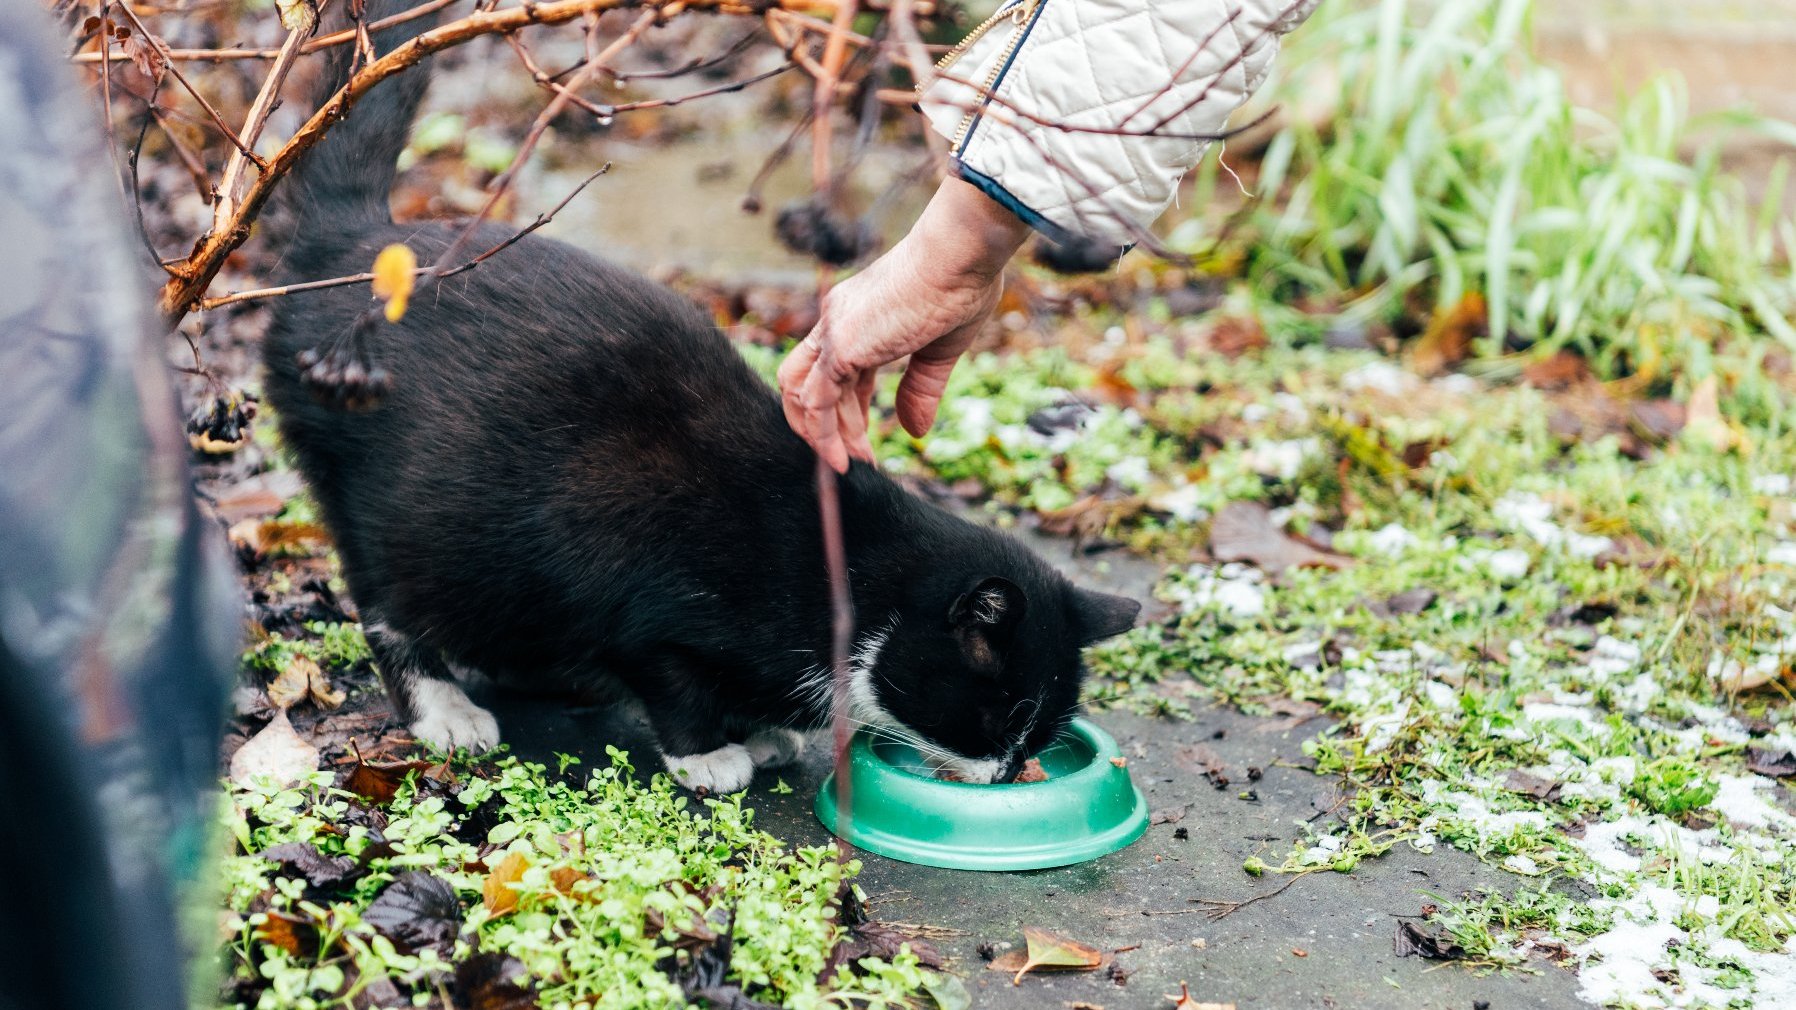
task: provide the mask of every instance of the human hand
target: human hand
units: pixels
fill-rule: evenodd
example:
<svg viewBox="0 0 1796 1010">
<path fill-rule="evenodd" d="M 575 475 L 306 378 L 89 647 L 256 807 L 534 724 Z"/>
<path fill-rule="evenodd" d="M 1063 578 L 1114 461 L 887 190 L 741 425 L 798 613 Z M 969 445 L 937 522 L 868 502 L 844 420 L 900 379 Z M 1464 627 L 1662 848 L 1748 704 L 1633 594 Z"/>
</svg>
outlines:
<svg viewBox="0 0 1796 1010">
<path fill-rule="evenodd" d="M 954 179 L 944 182 L 916 224 L 899 243 L 864 270 L 833 288 L 823 299 L 819 323 L 783 362 L 778 374 L 786 420 L 835 471 L 845 473 L 851 457 L 873 462 L 867 418 L 879 367 L 909 355 L 910 359 L 896 396 L 896 410 L 904 429 L 919 437 L 930 429 L 951 371 L 997 303 L 1002 290 L 1002 269 L 1030 231 L 1016 216 L 967 183 Z"/>
</svg>

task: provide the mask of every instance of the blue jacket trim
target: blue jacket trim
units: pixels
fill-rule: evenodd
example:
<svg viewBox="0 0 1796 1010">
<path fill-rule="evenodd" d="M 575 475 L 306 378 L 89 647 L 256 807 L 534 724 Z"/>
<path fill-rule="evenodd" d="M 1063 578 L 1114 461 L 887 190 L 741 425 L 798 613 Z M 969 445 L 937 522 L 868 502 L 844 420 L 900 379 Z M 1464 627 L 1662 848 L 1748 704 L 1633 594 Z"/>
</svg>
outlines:
<svg viewBox="0 0 1796 1010">
<path fill-rule="evenodd" d="M 959 178 L 976 187 L 987 196 L 1015 215 L 1034 230 L 1058 244 L 1077 240 L 1077 236 L 1049 220 L 1033 209 L 1022 203 L 1019 199 L 996 180 L 972 168 L 956 157 L 954 164 Z"/>
</svg>

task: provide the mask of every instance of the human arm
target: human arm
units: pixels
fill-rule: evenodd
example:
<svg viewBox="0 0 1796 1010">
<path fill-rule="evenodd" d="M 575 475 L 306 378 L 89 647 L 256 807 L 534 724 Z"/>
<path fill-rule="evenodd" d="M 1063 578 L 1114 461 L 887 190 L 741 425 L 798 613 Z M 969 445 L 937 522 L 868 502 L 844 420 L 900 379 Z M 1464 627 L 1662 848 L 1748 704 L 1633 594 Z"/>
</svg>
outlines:
<svg viewBox="0 0 1796 1010">
<path fill-rule="evenodd" d="M 787 420 L 835 470 L 844 471 L 851 456 L 871 460 L 867 415 L 879 366 L 912 354 L 898 394 L 898 419 L 915 436 L 930 429 L 950 372 L 998 301 L 1003 267 L 1032 228 L 1057 241 L 1079 240 L 1113 245 L 1118 254 L 1141 237 L 1172 200 L 1180 179 L 1263 80 L 1281 37 L 1308 17 L 1317 0 L 1017 0 L 982 24 L 924 88 L 918 103 L 933 127 L 949 140 L 952 172 L 910 234 L 889 252 L 825 296 L 818 325 L 782 365 L 779 376 Z"/>
<path fill-rule="evenodd" d="M 838 473 L 846 470 L 851 457 L 873 461 L 867 430 L 869 407 L 879 366 L 911 356 L 897 393 L 896 412 L 905 429 L 920 438 L 931 427 L 950 372 L 991 313 L 1001 293 L 1003 268 L 1031 231 L 1019 217 L 965 182 L 950 178 L 942 183 L 919 219 L 900 242 L 860 272 L 826 293 L 817 326 L 780 366 L 779 379 L 787 420 Z"/>
</svg>

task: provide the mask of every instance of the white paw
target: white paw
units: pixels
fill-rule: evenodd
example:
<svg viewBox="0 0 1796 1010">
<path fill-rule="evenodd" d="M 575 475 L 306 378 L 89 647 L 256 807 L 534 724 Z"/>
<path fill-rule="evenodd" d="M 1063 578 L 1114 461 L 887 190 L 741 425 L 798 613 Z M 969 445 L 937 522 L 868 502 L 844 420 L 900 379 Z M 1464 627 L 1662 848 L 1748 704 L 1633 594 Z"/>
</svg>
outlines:
<svg viewBox="0 0 1796 1010">
<path fill-rule="evenodd" d="M 737 792 L 746 788 L 752 779 L 755 763 L 746 747 L 740 744 L 731 744 L 704 754 L 684 756 L 663 755 L 666 765 L 676 782 L 693 791 L 703 790 L 711 794 L 724 794 Z"/>
<path fill-rule="evenodd" d="M 446 750 L 461 748 L 477 753 L 492 749 L 500 740 L 499 728 L 493 715 L 470 700 L 462 690 L 453 683 L 432 679 L 421 679 L 412 685 L 412 702 L 416 715 L 409 728 L 417 739 Z"/>
<path fill-rule="evenodd" d="M 766 727 L 756 731 L 748 737 L 745 745 L 755 767 L 781 767 L 793 764 L 804 750 L 805 738 L 802 733 L 782 727 Z"/>
</svg>

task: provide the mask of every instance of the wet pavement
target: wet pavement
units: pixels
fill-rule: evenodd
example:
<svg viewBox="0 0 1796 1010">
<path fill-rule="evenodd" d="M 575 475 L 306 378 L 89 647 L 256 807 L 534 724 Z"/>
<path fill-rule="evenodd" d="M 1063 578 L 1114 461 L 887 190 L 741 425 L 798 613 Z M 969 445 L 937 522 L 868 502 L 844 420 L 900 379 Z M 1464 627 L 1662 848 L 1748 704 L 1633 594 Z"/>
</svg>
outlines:
<svg viewBox="0 0 1796 1010">
<path fill-rule="evenodd" d="M 1491 1010 L 1580 1006 L 1575 976 L 1542 960 L 1521 970 L 1479 977 L 1460 965 L 1395 956 L 1392 939 L 1402 917 L 1417 916 L 1432 896 L 1454 897 L 1480 888 L 1512 889 L 1522 880 L 1443 847 L 1428 856 L 1403 846 L 1348 873 L 1314 872 L 1273 895 L 1290 878 L 1249 876 L 1241 866 L 1250 856 L 1280 863 L 1306 822 L 1326 817 L 1344 799 L 1334 780 L 1305 771 L 1301 744 L 1327 725 L 1321 718 L 1251 716 L 1210 707 L 1186 722 L 1103 711 L 1093 718 L 1116 737 L 1153 810 L 1178 814 L 1177 822 L 1156 824 L 1132 847 L 1086 864 L 1017 874 L 965 872 L 908 865 L 863 852 L 860 882 L 878 919 L 930 927 L 934 942 L 966 980 L 975 1008 L 1033 1008 L 1087 1005 L 1111 1008 L 1164 1008 L 1185 982 L 1196 1000 L 1251 1008 L 1464 1008 L 1486 1003 Z M 561 751 L 602 763 L 607 742 L 639 754 L 651 753 L 645 727 L 619 709 L 575 709 L 517 697 L 489 697 L 515 754 L 541 761 Z M 759 774 L 748 797 L 758 825 L 794 845 L 821 844 L 830 837 L 811 813 L 811 799 L 827 771 L 827 743 L 814 740 L 801 767 Z M 1116 954 L 1119 972 L 1031 976 L 1014 986 L 1009 975 L 988 970 L 976 951 L 981 943 L 1020 945 L 1023 925 L 1052 930 Z M 1120 553 L 1072 559 L 1065 541 L 1025 538 L 1084 583 L 1142 595 L 1158 574 L 1155 565 Z M 1208 902 L 1251 902 L 1219 920 L 1210 918 Z M 1229 782 L 1218 788 L 1203 770 L 1219 766 Z"/>
</svg>

